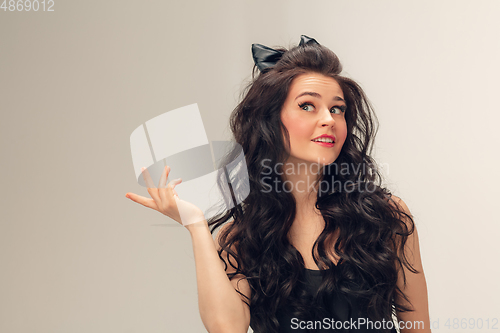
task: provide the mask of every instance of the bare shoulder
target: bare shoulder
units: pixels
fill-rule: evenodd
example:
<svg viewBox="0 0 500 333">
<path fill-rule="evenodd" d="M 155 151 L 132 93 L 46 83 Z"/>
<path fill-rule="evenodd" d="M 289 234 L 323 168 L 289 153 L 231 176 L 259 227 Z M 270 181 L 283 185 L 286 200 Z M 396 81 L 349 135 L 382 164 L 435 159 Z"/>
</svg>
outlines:
<svg viewBox="0 0 500 333">
<path fill-rule="evenodd" d="M 389 199 L 389 201 L 393 206 L 394 207 L 402 210 L 407 214 L 411 216 L 411 214 L 409 209 L 405 202 L 400 198 L 398 196 L 392 195 L 391 195 Z"/>
<path fill-rule="evenodd" d="M 394 195 L 390 196 L 389 201 L 394 208 L 405 213 L 406 215 L 401 214 L 400 216 L 402 221 L 406 224 L 407 229 L 410 233 L 405 246 L 407 254 L 411 254 L 416 251 L 420 252 L 418 248 L 419 244 L 418 235 L 416 225 L 413 219 L 413 216 L 410 211 L 406 203 L 400 198 Z M 399 238 L 398 241 L 399 244 Z"/>
<path fill-rule="evenodd" d="M 413 231 L 408 237 L 405 247 L 405 252 L 408 263 L 411 267 L 411 269 L 405 265 L 398 271 L 398 280 L 397 285 L 399 289 L 408 299 L 404 299 L 398 292 L 397 298 L 400 304 L 408 307 L 414 311 L 402 312 L 398 311 L 398 320 L 406 321 L 419 322 L 423 323 L 423 327 L 419 332 L 431 333 L 428 306 L 428 301 L 427 286 L 421 258 L 418 234 L 416 226 L 413 222 L 413 217 L 406 203 L 399 197 L 392 195 L 389 201 L 398 209 L 407 214 L 403 219 L 409 229 Z M 400 332 L 407 332 L 405 329 Z"/>
</svg>

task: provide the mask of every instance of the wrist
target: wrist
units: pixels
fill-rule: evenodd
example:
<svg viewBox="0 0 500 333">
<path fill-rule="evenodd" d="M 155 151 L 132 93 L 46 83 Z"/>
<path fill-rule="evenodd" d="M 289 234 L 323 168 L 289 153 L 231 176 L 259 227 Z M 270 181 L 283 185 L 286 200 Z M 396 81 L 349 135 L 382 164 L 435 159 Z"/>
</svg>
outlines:
<svg viewBox="0 0 500 333">
<path fill-rule="evenodd" d="M 206 230 L 209 230 L 208 226 L 208 222 L 204 219 L 197 222 L 188 224 L 188 225 L 183 226 L 192 234 L 198 232 L 202 232 Z"/>
</svg>

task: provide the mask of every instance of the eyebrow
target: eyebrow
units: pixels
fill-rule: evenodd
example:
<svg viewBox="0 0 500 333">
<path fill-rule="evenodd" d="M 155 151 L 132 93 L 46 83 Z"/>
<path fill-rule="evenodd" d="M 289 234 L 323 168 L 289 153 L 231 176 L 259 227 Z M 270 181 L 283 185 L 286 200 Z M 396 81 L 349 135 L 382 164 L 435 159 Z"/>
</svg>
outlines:
<svg viewBox="0 0 500 333">
<path fill-rule="evenodd" d="M 320 98 L 321 98 L 321 95 L 319 93 L 313 92 L 307 92 L 307 91 L 298 95 L 295 99 L 295 100 L 305 95 L 309 95 L 313 97 Z M 336 101 L 341 101 L 345 103 L 345 100 L 339 96 L 336 96 L 332 99 Z"/>
</svg>

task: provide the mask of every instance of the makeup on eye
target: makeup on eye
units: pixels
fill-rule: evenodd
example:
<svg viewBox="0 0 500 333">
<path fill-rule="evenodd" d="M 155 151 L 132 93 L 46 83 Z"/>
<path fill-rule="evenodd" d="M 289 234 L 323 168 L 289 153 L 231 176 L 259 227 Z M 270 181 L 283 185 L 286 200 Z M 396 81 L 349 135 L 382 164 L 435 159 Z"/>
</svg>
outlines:
<svg viewBox="0 0 500 333">
<path fill-rule="evenodd" d="M 308 106 L 312 108 L 315 108 L 314 104 L 310 102 L 302 102 L 304 103 L 299 103 L 298 106 L 305 111 L 309 112 L 313 111 L 312 109 L 308 110 L 305 109 L 306 106 Z M 334 105 L 330 110 L 331 113 L 335 113 L 331 111 L 334 109 L 337 109 L 341 112 L 339 113 L 344 113 L 346 110 L 346 105 Z"/>
</svg>

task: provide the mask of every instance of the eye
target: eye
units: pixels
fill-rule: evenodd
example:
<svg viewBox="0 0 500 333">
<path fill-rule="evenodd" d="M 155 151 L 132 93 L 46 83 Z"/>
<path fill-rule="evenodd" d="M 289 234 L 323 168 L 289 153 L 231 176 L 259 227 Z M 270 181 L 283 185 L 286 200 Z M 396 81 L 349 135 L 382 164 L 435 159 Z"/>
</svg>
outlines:
<svg viewBox="0 0 500 333">
<path fill-rule="evenodd" d="M 314 106 L 310 103 L 306 102 L 305 103 L 299 104 L 299 107 L 304 110 L 310 112 L 314 110 Z"/>
<path fill-rule="evenodd" d="M 331 113 L 336 114 L 340 114 L 345 112 L 346 108 L 345 104 L 340 106 L 334 106 L 330 111 Z"/>
<path fill-rule="evenodd" d="M 338 105 L 340 106 L 335 106 L 330 109 L 330 113 L 335 114 L 341 114 L 345 112 L 346 108 L 346 106 L 344 105 Z M 313 104 L 309 102 L 305 102 L 300 104 L 299 103 L 299 107 L 304 110 L 308 112 L 310 112 L 314 111 L 314 107 L 315 108 Z"/>
</svg>

